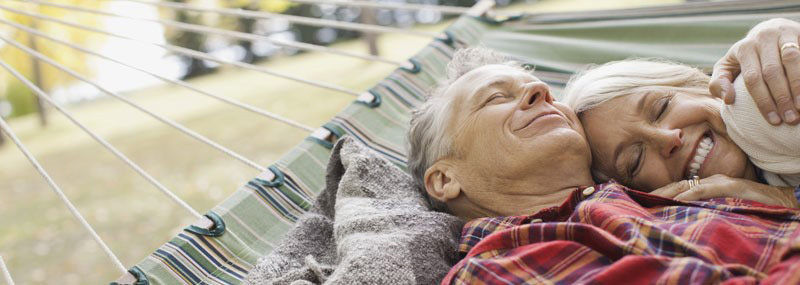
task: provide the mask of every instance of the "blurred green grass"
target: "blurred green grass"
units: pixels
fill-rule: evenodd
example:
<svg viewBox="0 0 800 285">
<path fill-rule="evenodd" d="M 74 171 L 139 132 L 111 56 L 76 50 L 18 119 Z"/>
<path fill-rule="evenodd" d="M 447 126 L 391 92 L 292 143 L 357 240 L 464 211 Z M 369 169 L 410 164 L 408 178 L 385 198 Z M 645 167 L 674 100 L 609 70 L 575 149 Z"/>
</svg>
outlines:
<svg viewBox="0 0 800 285">
<path fill-rule="evenodd" d="M 10 125 L 126 266 L 132 266 L 194 220 L 190 215 L 167 199 L 146 181 L 59 114 L 52 110 L 48 128 L 40 129 L 34 115 L 14 119 Z M 90 284 L 107 283 L 120 275 L 92 239 L 84 231 L 13 144 L 9 140 L 0 151 L 0 252 L 18 284 Z M 206 212 L 258 173 L 254 169 L 180 133 L 112 98 L 105 98 L 67 107 L 83 123 L 103 137 L 200 212 Z M 175 86 L 164 85 L 128 93 L 129 98 L 155 112 L 170 118 L 263 165 L 268 165 L 305 137 L 307 133 Z M 354 99 L 350 96 L 245 70 L 226 69 L 216 74 L 191 80 L 192 84 L 216 94 L 237 99 L 315 127 L 327 121 Z M 315 53 L 309 53 L 291 57 L 278 58 L 261 64 L 268 68 L 342 86 L 355 91 L 364 91 L 394 70 L 389 65 Z M 506 9 L 537 12 L 627 7 L 644 3 L 626 0 L 603 1 L 568 0 L 516 5 Z M 382 56 L 400 60 L 410 57 L 430 41 L 425 38 L 392 34 L 379 37 Z M 335 44 L 334 48 L 366 53 L 365 44 L 359 40 Z M 440 32 L 448 23 L 416 28 Z"/>
</svg>

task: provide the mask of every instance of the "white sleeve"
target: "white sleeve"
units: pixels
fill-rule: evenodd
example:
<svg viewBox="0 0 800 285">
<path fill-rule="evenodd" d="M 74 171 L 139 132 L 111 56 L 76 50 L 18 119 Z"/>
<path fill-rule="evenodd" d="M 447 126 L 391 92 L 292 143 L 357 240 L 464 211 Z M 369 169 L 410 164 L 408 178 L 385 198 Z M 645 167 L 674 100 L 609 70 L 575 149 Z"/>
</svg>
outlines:
<svg viewBox="0 0 800 285">
<path fill-rule="evenodd" d="M 755 165 L 763 170 L 782 175 L 800 176 L 800 125 L 796 126 L 785 124 L 778 126 L 771 125 L 764 119 L 746 88 L 741 75 L 733 82 L 736 93 L 735 103 L 731 105 L 725 105 L 721 111 L 722 119 L 724 120 L 729 137 L 747 154 Z"/>
</svg>

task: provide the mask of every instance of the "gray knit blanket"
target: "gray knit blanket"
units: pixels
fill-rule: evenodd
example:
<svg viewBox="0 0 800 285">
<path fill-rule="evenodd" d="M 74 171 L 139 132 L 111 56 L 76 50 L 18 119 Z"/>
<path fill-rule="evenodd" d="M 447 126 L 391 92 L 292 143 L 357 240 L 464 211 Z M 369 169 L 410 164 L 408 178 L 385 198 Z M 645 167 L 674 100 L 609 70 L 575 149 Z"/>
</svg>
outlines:
<svg viewBox="0 0 800 285">
<path fill-rule="evenodd" d="M 428 202 L 415 188 L 410 176 L 365 146 L 351 138 L 343 137 L 335 146 L 327 168 L 326 187 L 320 194 L 311 210 L 299 219 L 297 223 L 273 252 L 259 259 L 246 278 L 244 284 L 433 284 L 440 282 L 453 264 L 457 261 L 457 247 L 463 222 L 454 216 L 440 212 L 432 211 Z"/>
</svg>

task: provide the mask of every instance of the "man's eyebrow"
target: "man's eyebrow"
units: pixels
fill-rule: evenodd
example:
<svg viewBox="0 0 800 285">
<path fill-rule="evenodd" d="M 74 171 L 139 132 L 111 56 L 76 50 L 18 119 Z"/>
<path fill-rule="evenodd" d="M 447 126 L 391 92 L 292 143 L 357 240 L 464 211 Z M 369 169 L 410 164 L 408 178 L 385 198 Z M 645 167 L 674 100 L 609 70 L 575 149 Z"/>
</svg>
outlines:
<svg viewBox="0 0 800 285">
<path fill-rule="evenodd" d="M 470 100 L 472 106 L 480 106 L 484 98 L 480 95 L 484 93 L 488 90 L 496 87 L 510 83 L 509 79 L 503 78 L 494 78 L 490 82 L 483 85 L 477 88 L 470 96 Z"/>
<path fill-rule="evenodd" d="M 495 87 L 499 85 L 505 85 L 509 83 L 509 80 L 505 78 L 494 78 L 496 79 L 492 79 L 489 83 L 483 85 L 476 89 L 474 93 L 471 95 L 476 95 L 486 91 L 488 89 L 494 88 Z"/>
</svg>

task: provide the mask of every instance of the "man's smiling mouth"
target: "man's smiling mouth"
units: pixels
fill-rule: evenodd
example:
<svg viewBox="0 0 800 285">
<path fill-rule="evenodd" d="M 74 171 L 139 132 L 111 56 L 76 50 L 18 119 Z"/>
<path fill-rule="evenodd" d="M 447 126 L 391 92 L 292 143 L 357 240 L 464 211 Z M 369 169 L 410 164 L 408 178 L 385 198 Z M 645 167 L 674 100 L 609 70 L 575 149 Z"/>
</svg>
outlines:
<svg viewBox="0 0 800 285">
<path fill-rule="evenodd" d="M 526 124 L 519 128 L 513 131 L 516 131 L 514 132 L 522 130 L 533 124 L 533 122 L 540 118 L 547 116 L 554 115 L 559 116 L 559 113 L 556 111 L 546 111 L 537 115 L 527 122 Z"/>
</svg>

